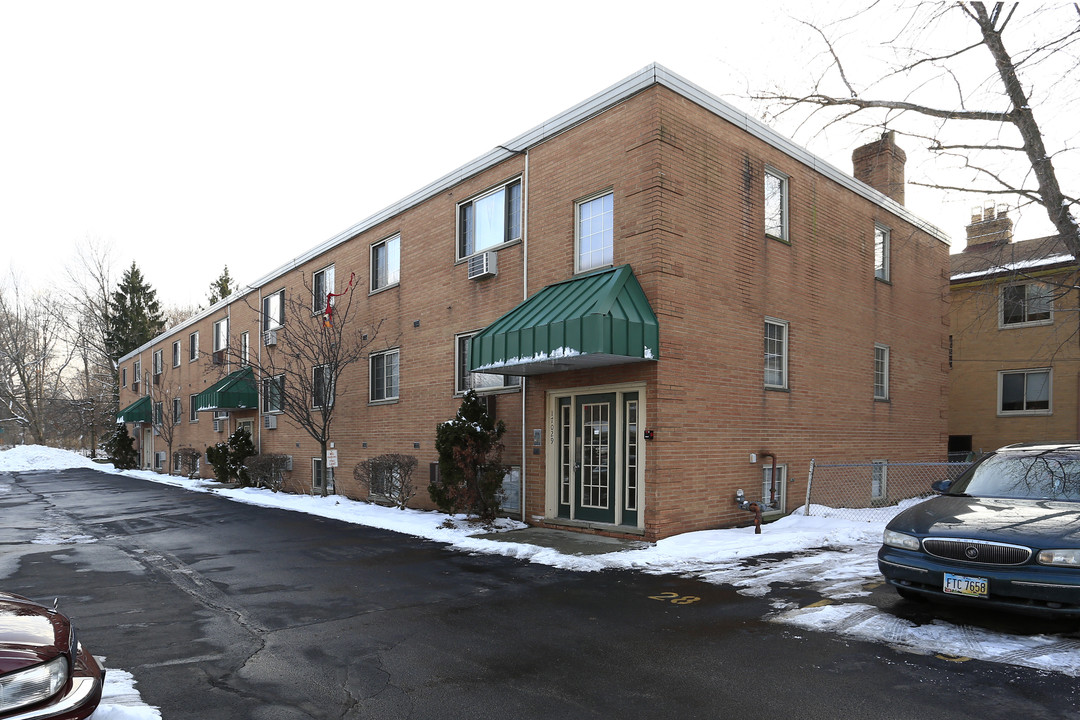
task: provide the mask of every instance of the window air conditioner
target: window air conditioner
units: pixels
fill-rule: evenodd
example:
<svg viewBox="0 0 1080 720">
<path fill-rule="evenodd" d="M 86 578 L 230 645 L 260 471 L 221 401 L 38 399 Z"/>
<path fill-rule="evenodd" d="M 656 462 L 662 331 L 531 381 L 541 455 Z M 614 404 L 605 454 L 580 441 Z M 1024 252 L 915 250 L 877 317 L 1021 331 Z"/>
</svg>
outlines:
<svg viewBox="0 0 1080 720">
<path fill-rule="evenodd" d="M 468 277 L 472 280 L 477 280 L 497 275 L 497 253 L 493 251 L 488 251 L 469 258 L 468 263 Z"/>
<path fill-rule="evenodd" d="M 213 365 L 223 365 L 225 361 L 225 351 L 221 350 L 213 352 L 212 360 Z"/>
<path fill-rule="evenodd" d="M 273 346 L 277 344 L 277 330 L 267 330 L 264 334 L 264 346 Z"/>
<path fill-rule="evenodd" d="M 269 429 L 277 429 L 277 415 L 264 415 L 264 428 Z"/>
</svg>

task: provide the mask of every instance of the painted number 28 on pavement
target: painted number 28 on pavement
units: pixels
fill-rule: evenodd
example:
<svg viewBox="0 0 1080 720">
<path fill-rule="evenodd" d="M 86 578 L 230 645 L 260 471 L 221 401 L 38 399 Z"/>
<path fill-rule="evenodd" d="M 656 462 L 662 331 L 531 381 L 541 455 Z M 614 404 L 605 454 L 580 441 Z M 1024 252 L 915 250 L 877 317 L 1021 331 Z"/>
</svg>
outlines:
<svg viewBox="0 0 1080 720">
<path fill-rule="evenodd" d="M 661 601 L 679 605 L 686 605 L 698 602 L 701 598 L 697 596 L 683 596 L 673 592 L 664 592 L 657 595 L 648 596 L 649 599 Z"/>
</svg>

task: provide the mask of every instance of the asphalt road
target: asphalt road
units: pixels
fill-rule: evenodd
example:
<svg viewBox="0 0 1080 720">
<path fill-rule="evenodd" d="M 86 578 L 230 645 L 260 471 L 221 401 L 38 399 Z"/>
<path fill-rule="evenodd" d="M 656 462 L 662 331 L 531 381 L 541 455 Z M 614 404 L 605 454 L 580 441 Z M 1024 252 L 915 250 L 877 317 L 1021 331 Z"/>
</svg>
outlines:
<svg viewBox="0 0 1080 720">
<path fill-rule="evenodd" d="M 316 718 L 795 718 L 799 719 L 884 718 L 1077 718 L 1078 686 L 1072 678 L 1015 667 L 895 652 L 885 645 L 859 643 L 764 622 L 771 598 L 747 598 L 726 587 L 679 578 L 622 572 L 574 573 L 495 556 L 470 555 L 404 536 L 299 514 L 238 504 L 215 496 L 88 470 L 0 475 L 0 588 L 41 600 L 56 598 L 78 626 L 84 644 L 111 667 L 132 671 L 144 701 L 160 707 L 164 720 Z M 794 587 L 784 597 L 811 602 Z"/>
</svg>

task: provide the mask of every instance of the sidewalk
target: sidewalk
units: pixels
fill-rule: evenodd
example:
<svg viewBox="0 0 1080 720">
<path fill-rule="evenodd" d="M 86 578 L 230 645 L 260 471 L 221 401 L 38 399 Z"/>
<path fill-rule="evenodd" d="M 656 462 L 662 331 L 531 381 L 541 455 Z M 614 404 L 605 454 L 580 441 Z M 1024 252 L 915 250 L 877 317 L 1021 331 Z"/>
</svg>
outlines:
<svg viewBox="0 0 1080 720">
<path fill-rule="evenodd" d="M 527 528 L 505 532 L 482 534 L 475 537 L 487 540 L 528 544 L 554 549 L 566 555 L 597 555 L 650 547 L 649 543 L 643 541 L 627 540 L 609 537 L 548 528 Z"/>
</svg>

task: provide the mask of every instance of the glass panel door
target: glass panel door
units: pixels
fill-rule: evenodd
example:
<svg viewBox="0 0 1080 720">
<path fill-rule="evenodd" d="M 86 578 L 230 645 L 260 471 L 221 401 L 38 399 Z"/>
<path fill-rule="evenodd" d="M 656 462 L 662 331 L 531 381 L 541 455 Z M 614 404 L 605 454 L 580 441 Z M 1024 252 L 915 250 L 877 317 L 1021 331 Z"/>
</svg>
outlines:
<svg viewBox="0 0 1080 720">
<path fill-rule="evenodd" d="M 614 455 L 612 443 L 615 402 L 615 393 L 599 395 L 578 396 L 576 404 L 575 481 L 574 515 L 577 519 L 613 523 L 615 519 Z"/>
</svg>

